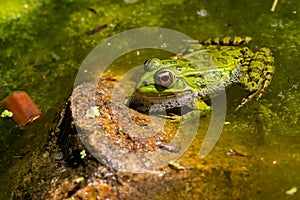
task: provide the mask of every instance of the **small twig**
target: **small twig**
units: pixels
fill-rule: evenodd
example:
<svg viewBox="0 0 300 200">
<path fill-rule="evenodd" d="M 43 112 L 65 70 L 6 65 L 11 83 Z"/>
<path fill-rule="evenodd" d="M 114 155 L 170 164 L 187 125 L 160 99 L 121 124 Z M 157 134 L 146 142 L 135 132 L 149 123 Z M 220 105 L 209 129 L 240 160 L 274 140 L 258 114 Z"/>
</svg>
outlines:
<svg viewBox="0 0 300 200">
<path fill-rule="evenodd" d="M 109 25 L 105 24 L 103 25 L 102 25 L 92 30 L 86 32 L 87 35 L 91 35 L 103 30 L 104 29 L 108 27 L 108 26 Z"/>
<path fill-rule="evenodd" d="M 274 0 L 271 10 L 273 12 L 274 12 L 278 2 L 278 0 Z"/>
</svg>

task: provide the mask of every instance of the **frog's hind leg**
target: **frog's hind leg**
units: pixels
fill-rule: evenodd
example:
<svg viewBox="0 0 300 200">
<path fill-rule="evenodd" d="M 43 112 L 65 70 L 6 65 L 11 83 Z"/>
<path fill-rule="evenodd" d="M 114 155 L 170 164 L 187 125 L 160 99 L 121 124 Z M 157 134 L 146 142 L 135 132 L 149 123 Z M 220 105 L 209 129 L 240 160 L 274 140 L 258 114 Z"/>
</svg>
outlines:
<svg viewBox="0 0 300 200">
<path fill-rule="evenodd" d="M 257 100 L 265 93 L 265 92 L 270 83 L 275 70 L 274 63 L 274 59 L 270 50 L 271 49 L 265 48 L 261 48 L 253 57 L 250 62 L 246 63 L 243 63 L 242 70 L 241 68 L 242 74 L 240 77 L 240 84 L 245 88 L 243 89 L 248 90 L 250 91 L 248 95 L 243 99 L 241 103 L 236 109 L 236 110 L 240 108 L 249 101 L 256 96 Z"/>
<path fill-rule="evenodd" d="M 259 90 L 257 90 L 253 92 L 249 92 L 249 94 L 244 98 L 243 99 L 241 103 L 236 107 L 236 110 L 240 109 L 240 108 L 252 99 L 257 95 L 259 94 L 261 90 L 257 89 Z"/>
</svg>

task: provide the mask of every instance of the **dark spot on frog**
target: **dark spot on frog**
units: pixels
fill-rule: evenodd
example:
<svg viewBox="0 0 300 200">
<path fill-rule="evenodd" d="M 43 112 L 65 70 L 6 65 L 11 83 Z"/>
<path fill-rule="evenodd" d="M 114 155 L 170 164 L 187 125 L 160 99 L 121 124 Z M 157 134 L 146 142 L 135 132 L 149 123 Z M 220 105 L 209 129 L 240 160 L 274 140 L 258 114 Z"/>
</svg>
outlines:
<svg viewBox="0 0 300 200">
<path fill-rule="evenodd" d="M 223 51 L 221 54 L 223 56 L 224 56 L 228 57 L 229 55 L 229 54 Z"/>
<path fill-rule="evenodd" d="M 180 66 L 176 66 L 176 70 L 181 72 L 182 71 L 182 67 Z"/>
<path fill-rule="evenodd" d="M 240 52 L 243 56 L 244 55 L 247 53 L 243 50 L 240 50 Z"/>
<path fill-rule="evenodd" d="M 226 65 L 228 64 L 227 60 L 223 58 L 217 58 L 218 61 Z"/>
<path fill-rule="evenodd" d="M 144 86 L 148 86 L 149 84 L 149 82 L 145 80 L 145 81 L 142 82 L 143 87 Z"/>
<path fill-rule="evenodd" d="M 243 56 L 244 55 L 248 54 L 248 48 L 243 48 L 245 49 L 241 49 L 240 52 Z"/>
</svg>

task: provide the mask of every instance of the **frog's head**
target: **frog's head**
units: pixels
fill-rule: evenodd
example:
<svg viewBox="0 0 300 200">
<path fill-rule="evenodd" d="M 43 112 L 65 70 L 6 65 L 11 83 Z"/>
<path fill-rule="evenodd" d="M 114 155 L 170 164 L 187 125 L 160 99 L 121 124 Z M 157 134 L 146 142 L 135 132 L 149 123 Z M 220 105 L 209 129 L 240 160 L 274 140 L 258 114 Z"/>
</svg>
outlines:
<svg viewBox="0 0 300 200">
<path fill-rule="evenodd" d="M 195 90 L 192 84 L 186 76 L 186 74 L 190 74 L 193 69 L 192 68 L 190 63 L 186 61 L 181 59 L 171 60 L 162 60 L 155 58 L 151 59 L 147 59 L 144 64 L 144 69 L 145 73 L 141 77 L 137 84 L 136 89 L 137 93 L 145 97 L 162 98 L 169 98 L 173 97 L 177 94 L 191 93 Z"/>
</svg>

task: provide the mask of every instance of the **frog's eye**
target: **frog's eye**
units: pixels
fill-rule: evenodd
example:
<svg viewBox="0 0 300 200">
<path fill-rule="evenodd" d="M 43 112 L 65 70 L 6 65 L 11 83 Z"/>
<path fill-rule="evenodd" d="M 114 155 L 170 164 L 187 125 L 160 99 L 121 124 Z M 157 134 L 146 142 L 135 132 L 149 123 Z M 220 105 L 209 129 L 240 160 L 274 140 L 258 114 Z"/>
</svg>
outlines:
<svg viewBox="0 0 300 200">
<path fill-rule="evenodd" d="M 156 68 L 160 65 L 160 60 L 156 58 L 152 58 L 154 59 L 149 59 L 144 62 L 144 68 L 145 72 L 147 72 L 151 71 Z"/>
<path fill-rule="evenodd" d="M 173 84 L 174 80 L 174 75 L 171 71 L 167 70 L 162 70 L 164 71 L 159 71 L 159 72 L 155 74 L 155 82 L 161 86 L 164 87 L 169 87 Z"/>
</svg>

